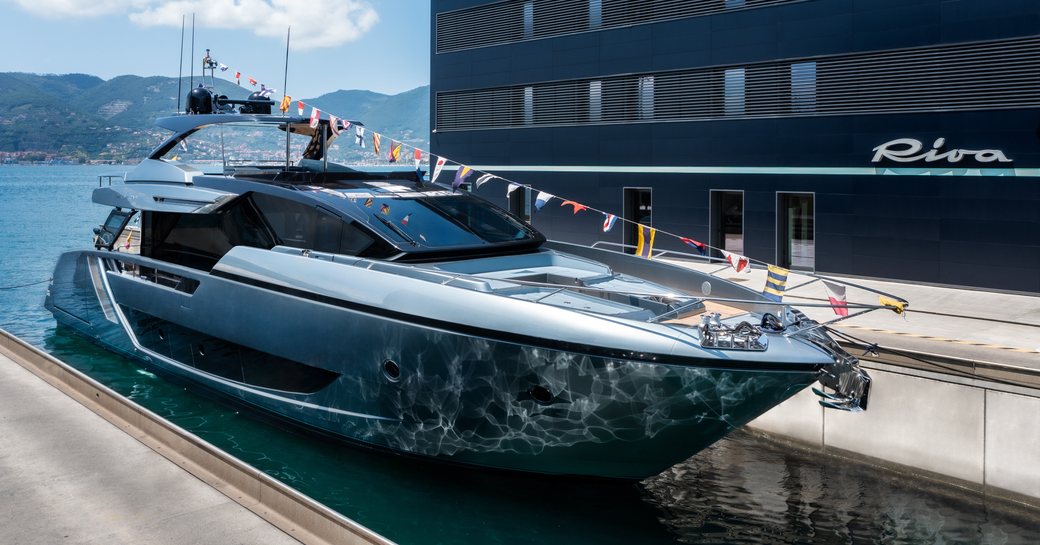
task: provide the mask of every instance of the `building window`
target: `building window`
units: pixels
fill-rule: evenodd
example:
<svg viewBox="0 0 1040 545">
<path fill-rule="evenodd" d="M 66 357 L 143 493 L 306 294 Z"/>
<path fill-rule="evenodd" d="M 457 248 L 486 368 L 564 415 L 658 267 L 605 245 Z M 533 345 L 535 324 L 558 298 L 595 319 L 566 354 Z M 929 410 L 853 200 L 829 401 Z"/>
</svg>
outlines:
<svg viewBox="0 0 1040 545">
<path fill-rule="evenodd" d="M 811 111 L 815 111 L 816 107 L 816 61 L 796 63 L 791 65 L 791 96 L 792 110 L 798 112 Z"/>
<path fill-rule="evenodd" d="M 599 29 L 602 25 L 602 0 L 589 0 L 589 29 Z"/>
<path fill-rule="evenodd" d="M 724 111 L 725 115 L 730 116 L 744 115 L 745 111 L 745 68 L 735 68 L 726 70 L 724 74 Z"/>
<path fill-rule="evenodd" d="M 534 2 L 529 0 L 523 4 L 523 39 L 529 39 L 534 37 Z"/>
<path fill-rule="evenodd" d="M 526 125 L 532 125 L 534 121 L 534 96 L 533 87 L 528 86 L 524 88 L 523 109 L 523 123 Z"/>
<path fill-rule="evenodd" d="M 589 82 L 589 121 L 594 123 L 602 121 L 602 81 L 597 80 Z"/>
<path fill-rule="evenodd" d="M 638 110 L 640 119 L 652 119 L 654 116 L 654 76 L 641 76 L 638 81 Z"/>
</svg>

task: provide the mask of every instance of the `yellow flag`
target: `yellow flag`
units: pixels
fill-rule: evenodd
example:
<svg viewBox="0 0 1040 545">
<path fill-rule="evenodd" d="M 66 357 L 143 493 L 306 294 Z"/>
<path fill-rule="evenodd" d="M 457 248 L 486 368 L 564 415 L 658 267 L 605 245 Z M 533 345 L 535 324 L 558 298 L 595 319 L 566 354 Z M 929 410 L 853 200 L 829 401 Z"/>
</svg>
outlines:
<svg viewBox="0 0 1040 545">
<path fill-rule="evenodd" d="M 656 229 L 641 225 L 638 225 L 638 239 L 636 255 L 650 259 L 652 259 L 652 250 L 656 233 Z"/>
<path fill-rule="evenodd" d="M 288 111 L 291 101 L 291 97 L 287 95 L 284 95 L 279 107 L 280 111 L 284 113 Z"/>
<path fill-rule="evenodd" d="M 881 295 L 880 298 L 880 304 L 890 309 L 894 312 L 898 314 L 903 314 L 905 310 L 906 303 L 902 301 L 885 296 Z"/>
</svg>

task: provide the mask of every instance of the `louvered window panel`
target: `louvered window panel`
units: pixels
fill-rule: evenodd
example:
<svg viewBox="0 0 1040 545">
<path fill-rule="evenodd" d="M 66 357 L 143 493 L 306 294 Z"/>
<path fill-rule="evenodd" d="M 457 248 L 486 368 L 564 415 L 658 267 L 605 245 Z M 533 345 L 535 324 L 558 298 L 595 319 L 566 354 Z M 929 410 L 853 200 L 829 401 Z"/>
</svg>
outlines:
<svg viewBox="0 0 1040 545">
<path fill-rule="evenodd" d="M 758 8 L 807 0 L 746 0 L 738 2 L 730 0 L 507 0 L 454 11 L 436 13 L 436 52 L 440 53 L 556 36 L 707 15 L 729 11 Z"/>
<path fill-rule="evenodd" d="M 791 60 L 774 62 L 530 84 L 520 87 L 438 92 L 435 101 L 437 131 L 514 127 L 662 121 L 680 121 L 769 117 L 1023 108 L 1040 106 L 1040 36 L 1019 39 Z M 524 87 L 532 97 L 525 117 Z"/>
</svg>

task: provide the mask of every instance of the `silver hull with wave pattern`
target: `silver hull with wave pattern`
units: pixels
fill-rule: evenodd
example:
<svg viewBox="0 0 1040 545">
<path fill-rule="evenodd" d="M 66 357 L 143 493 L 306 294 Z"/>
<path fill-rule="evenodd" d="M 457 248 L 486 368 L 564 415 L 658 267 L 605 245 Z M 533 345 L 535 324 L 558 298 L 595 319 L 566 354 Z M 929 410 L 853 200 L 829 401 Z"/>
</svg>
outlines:
<svg viewBox="0 0 1040 545">
<path fill-rule="evenodd" d="M 240 264 L 208 272 L 156 262 L 139 256 L 101 251 L 79 251 L 61 256 L 45 303 L 61 323 L 115 351 L 275 415 L 365 445 L 454 463 L 546 474 L 638 479 L 652 476 L 698 452 L 817 380 L 832 357 L 806 343 L 793 343 L 780 366 L 760 360 L 685 357 L 678 363 L 634 352 L 627 354 L 593 349 L 578 342 L 540 345 L 520 338 L 487 334 L 482 328 L 449 328 L 450 320 L 432 323 L 422 311 L 410 317 L 394 311 L 394 296 L 411 280 L 403 279 L 375 305 L 346 301 L 315 281 L 291 283 L 242 273 L 250 255 L 239 255 Z M 630 330 L 614 321 L 600 321 L 603 335 L 615 338 Z"/>
</svg>

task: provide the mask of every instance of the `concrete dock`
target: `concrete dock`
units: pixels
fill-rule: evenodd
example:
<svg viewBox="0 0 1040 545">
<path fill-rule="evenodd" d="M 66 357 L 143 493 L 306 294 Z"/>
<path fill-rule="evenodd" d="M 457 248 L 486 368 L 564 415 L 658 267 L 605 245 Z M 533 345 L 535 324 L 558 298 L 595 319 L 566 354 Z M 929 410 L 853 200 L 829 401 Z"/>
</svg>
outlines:
<svg viewBox="0 0 1040 545">
<path fill-rule="evenodd" d="M 4 523 L 0 531 L 0 543 L 46 544 L 65 543 L 84 544 L 198 543 L 227 544 L 235 543 L 298 544 L 298 541 L 180 468 L 30 373 L 7 357 L 0 354 L 0 467 L 0 512 L 4 513 Z"/>
<path fill-rule="evenodd" d="M 272 544 L 387 544 L 391 542 L 232 457 L 41 352 L 0 330 L 0 511 L 4 514 L 0 532 L 0 543 L 39 544 Z"/>
</svg>

